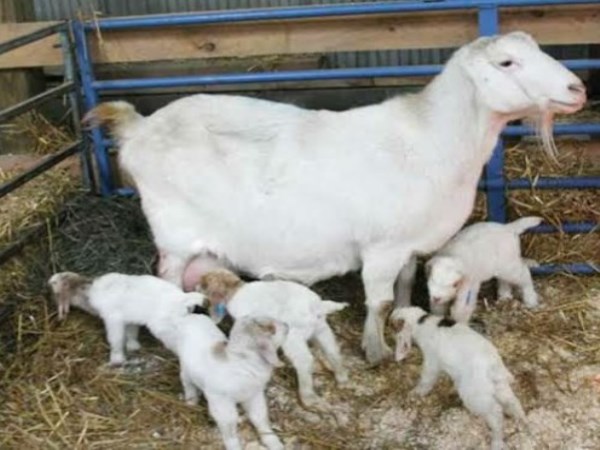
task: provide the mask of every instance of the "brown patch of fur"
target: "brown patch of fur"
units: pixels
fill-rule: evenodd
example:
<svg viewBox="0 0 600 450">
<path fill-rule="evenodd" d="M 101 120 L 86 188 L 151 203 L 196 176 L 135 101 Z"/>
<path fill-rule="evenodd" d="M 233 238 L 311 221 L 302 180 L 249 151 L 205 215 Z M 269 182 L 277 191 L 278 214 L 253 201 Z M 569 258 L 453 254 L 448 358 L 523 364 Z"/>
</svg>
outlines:
<svg viewBox="0 0 600 450">
<path fill-rule="evenodd" d="M 394 317 L 394 315 L 392 315 L 389 320 L 390 324 L 391 325 L 393 330 L 397 332 L 402 330 L 402 329 L 404 325 L 404 320 L 399 318 Z"/>
<path fill-rule="evenodd" d="M 198 285 L 200 289 L 207 297 L 211 303 L 227 302 L 244 283 L 234 272 L 222 269 L 209 272 L 201 276 Z"/>
<path fill-rule="evenodd" d="M 276 333 L 276 327 L 274 323 L 270 322 L 270 323 L 259 325 L 260 329 L 264 332 L 268 334 L 273 335 Z"/>
<path fill-rule="evenodd" d="M 217 359 L 224 360 L 228 357 L 226 352 L 227 346 L 227 341 L 221 341 L 214 344 L 214 345 L 212 349 L 213 354 Z"/>
<path fill-rule="evenodd" d="M 82 121 L 83 124 L 89 127 L 105 126 L 113 137 L 118 138 L 121 130 L 133 121 L 140 117 L 133 106 L 125 102 L 109 102 L 102 103 L 91 110 L 86 114 Z"/>
</svg>

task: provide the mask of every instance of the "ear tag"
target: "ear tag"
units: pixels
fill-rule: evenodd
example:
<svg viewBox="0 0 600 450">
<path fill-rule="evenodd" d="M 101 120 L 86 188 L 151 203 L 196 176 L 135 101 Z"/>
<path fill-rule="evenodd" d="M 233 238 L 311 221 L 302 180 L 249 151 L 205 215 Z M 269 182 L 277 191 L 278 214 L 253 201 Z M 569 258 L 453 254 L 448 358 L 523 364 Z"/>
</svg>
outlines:
<svg viewBox="0 0 600 450">
<path fill-rule="evenodd" d="M 467 294 L 466 303 L 467 304 L 469 304 L 471 302 L 471 298 L 472 294 L 470 290 L 469 290 Z"/>
<path fill-rule="evenodd" d="M 215 308 L 215 312 L 218 318 L 221 319 L 226 315 L 226 307 L 224 303 L 218 303 Z"/>
</svg>

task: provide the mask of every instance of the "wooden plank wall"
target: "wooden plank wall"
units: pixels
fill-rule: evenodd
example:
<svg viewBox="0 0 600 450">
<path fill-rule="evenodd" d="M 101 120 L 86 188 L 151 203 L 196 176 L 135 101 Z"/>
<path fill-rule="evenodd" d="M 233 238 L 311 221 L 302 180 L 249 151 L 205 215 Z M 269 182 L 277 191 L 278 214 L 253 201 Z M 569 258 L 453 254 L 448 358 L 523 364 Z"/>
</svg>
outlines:
<svg viewBox="0 0 600 450">
<path fill-rule="evenodd" d="M 45 87 L 44 82 L 43 71 L 39 69 L 25 69 L 10 67 L 0 69 L 0 109 L 7 108 L 43 91 Z M 14 22 L 33 19 L 33 0 L 1 0 L 0 5 L 0 29 L 18 27 L 22 24 Z M 0 128 L 0 154 L 17 153 L 29 150 L 32 146 L 31 137 L 12 132 L 12 128 Z M 19 117 L 13 124 L 19 124 L 23 118 Z"/>
<path fill-rule="evenodd" d="M 145 30 L 121 30 L 90 34 L 91 47 L 95 63 L 116 64 L 158 61 L 302 54 L 344 51 L 357 51 L 452 47 L 461 45 L 477 36 L 477 17 L 475 11 L 453 11 L 449 12 L 414 13 L 379 16 L 359 16 L 348 18 L 332 18 L 288 21 L 199 26 Z M 580 5 L 505 9 L 501 10 L 501 31 L 523 30 L 530 33 L 542 44 L 600 44 L 600 5 Z M 0 56 L 0 68 L 18 68 L 62 65 L 62 58 L 56 37 L 50 37 L 26 47 Z M 0 25 L 0 42 L 48 23 Z"/>
</svg>

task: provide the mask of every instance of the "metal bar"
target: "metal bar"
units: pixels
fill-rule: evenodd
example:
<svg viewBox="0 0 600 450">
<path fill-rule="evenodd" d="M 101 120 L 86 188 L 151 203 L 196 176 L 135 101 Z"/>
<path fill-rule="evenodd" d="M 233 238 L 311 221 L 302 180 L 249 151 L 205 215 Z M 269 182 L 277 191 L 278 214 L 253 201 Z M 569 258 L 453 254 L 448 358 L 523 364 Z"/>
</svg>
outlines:
<svg viewBox="0 0 600 450">
<path fill-rule="evenodd" d="M 600 274 L 600 268 L 598 265 L 587 263 L 571 263 L 567 264 L 545 264 L 531 269 L 532 274 L 542 276 L 550 275 L 558 273 L 570 273 L 584 275 L 596 275 Z"/>
<path fill-rule="evenodd" d="M 527 179 L 516 179 L 508 181 L 507 185 L 508 189 L 527 189 L 533 187 L 539 189 L 600 189 L 600 177 L 593 177 L 564 177 L 558 178 L 546 177 L 537 179 L 532 182 Z"/>
<path fill-rule="evenodd" d="M 507 219 L 504 172 L 504 144 L 501 136 L 500 136 L 490 159 L 484 169 L 484 176 L 486 188 L 486 203 L 488 220 L 504 223 Z M 482 36 L 491 36 L 497 34 L 499 29 L 498 22 L 499 17 L 497 6 L 491 2 L 481 6 L 478 13 L 479 34 Z"/>
<path fill-rule="evenodd" d="M 254 73 L 242 73 L 155 78 L 126 79 L 95 81 L 92 86 L 99 91 L 104 91 L 128 89 L 166 88 L 200 85 L 235 84 L 270 82 L 301 81 L 343 79 L 379 77 L 418 76 L 428 76 L 438 74 L 442 66 L 436 65 L 422 65 L 418 66 L 361 68 L 293 71 Z"/>
<path fill-rule="evenodd" d="M 547 224 L 542 224 L 536 227 L 530 229 L 526 232 L 545 234 L 555 233 L 560 232 L 570 234 L 588 233 L 593 232 L 600 231 L 599 224 L 595 222 L 587 221 L 589 222 L 569 222 L 561 223 L 558 227 L 553 225 Z"/>
<path fill-rule="evenodd" d="M 443 65 L 415 65 L 413 66 L 396 66 L 361 68 L 309 70 L 253 73 L 240 73 L 170 77 L 127 79 L 94 81 L 91 86 L 98 91 L 109 91 L 131 89 L 173 88 L 177 87 L 217 85 L 256 83 L 328 80 L 414 76 L 432 76 L 438 74 L 442 69 Z M 597 63 L 600 69 L 600 60 L 589 60 Z"/>
<path fill-rule="evenodd" d="M 398 1 L 382 3 L 342 4 L 281 8 L 269 8 L 185 14 L 157 15 L 105 19 L 86 23 L 86 29 L 90 30 L 98 28 L 102 30 L 132 28 L 143 28 L 173 26 L 194 25 L 256 21 L 265 21 L 360 15 L 410 12 L 472 9 L 490 5 L 494 7 L 565 5 L 565 0 L 454 0 L 452 1 L 418 2 L 402 2 Z M 569 0 L 568 5 L 581 4 L 594 4 L 598 0 Z"/>
<path fill-rule="evenodd" d="M 86 34 L 83 23 L 76 20 L 73 24 L 73 33 L 77 63 L 78 64 L 86 110 L 88 111 L 94 108 L 98 103 L 98 97 L 97 92 L 93 85 L 94 83 L 93 67 L 87 44 Z M 98 127 L 94 127 L 91 131 L 91 138 L 99 175 L 99 188 L 101 195 L 106 196 L 111 195 L 113 188 L 113 184 L 109 157 L 107 149 L 103 143 L 103 136 L 101 131 Z"/>
<path fill-rule="evenodd" d="M 553 128 L 553 134 L 557 135 L 572 134 L 584 134 L 588 135 L 593 134 L 600 134 L 600 123 L 596 124 L 588 123 L 582 123 L 580 124 L 555 124 Z M 514 136 L 535 135 L 535 129 L 527 126 L 518 125 L 516 126 L 507 126 L 503 131 L 503 135 L 508 136 Z"/>
<path fill-rule="evenodd" d="M 560 62 L 568 68 L 572 70 L 600 69 L 600 59 L 580 59 L 576 60 L 563 60 Z"/>
<path fill-rule="evenodd" d="M 133 196 L 137 194 L 137 191 L 134 189 L 130 187 L 123 187 L 125 188 L 120 188 L 115 191 L 117 195 L 125 196 L 128 197 Z"/>
<path fill-rule="evenodd" d="M 72 91 L 75 83 L 67 81 L 67 82 L 25 100 L 17 104 L 0 111 L 0 123 L 8 121 L 53 98 Z"/>
<path fill-rule="evenodd" d="M 2 54 L 19 47 L 23 46 L 41 39 L 60 31 L 66 26 L 64 21 L 56 24 L 51 25 L 32 32 L 28 34 L 21 36 L 2 43 L 0 43 L 0 54 Z"/>
<path fill-rule="evenodd" d="M 38 176 L 67 158 L 78 152 L 82 141 L 78 141 L 71 144 L 65 148 L 53 154 L 34 166 L 34 167 L 20 175 L 0 185 L 0 199 L 32 179 Z"/>
<path fill-rule="evenodd" d="M 69 27 L 59 33 L 63 56 L 64 70 L 64 75 L 65 81 L 74 83 L 74 88 L 69 94 L 69 101 L 71 113 L 72 124 L 77 140 L 83 141 L 81 125 L 81 119 L 79 99 L 78 93 L 79 89 L 76 71 L 76 64 L 74 54 L 74 46 Z M 92 164 L 89 147 L 83 145 L 80 154 L 80 165 L 82 176 L 82 182 L 84 189 L 95 191 L 95 182 L 93 174 Z"/>
</svg>

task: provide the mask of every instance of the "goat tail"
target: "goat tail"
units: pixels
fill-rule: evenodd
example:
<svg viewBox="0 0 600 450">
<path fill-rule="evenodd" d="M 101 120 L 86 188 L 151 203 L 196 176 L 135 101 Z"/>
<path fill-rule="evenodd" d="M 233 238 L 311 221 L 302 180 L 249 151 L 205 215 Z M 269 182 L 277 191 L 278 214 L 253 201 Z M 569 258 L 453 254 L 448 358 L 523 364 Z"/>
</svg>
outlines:
<svg viewBox="0 0 600 450">
<path fill-rule="evenodd" d="M 513 232 L 518 235 L 522 234 L 526 230 L 530 228 L 534 227 L 538 225 L 542 222 L 543 218 L 536 216 L 526 216 L 528 217 L 523 217 L 505 225 Z"/>
<path fill-rule="evenodd" d="M 104 102 L 89 111 L 88 111 L 82 120 L 83 124 L 89 127 L 105 126 L 113 137 L 120 139 L 129 128 L 144 117 L 138 113 L 133 105 L 124 101 Z"/>
<path fill-rule="evenodd" d="M 318 303 L 318 312 L 321 314 L 326 316 L 334 312 L 342 310 L 348 306 L 348 303 L 342 302 L 337 302 L 329 300 L 323 300 Z"/>
</svg>

